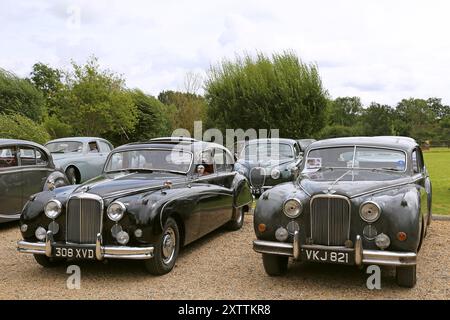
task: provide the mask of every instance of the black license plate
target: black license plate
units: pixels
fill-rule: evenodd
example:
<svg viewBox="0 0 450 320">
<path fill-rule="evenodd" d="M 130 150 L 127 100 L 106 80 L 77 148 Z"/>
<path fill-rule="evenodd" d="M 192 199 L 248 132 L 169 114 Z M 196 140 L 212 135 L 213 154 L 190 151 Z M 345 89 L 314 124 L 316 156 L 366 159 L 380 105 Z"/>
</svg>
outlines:
<svg viewBox="0 0 450 320">
<path fill-rule="evenodd" d="M 301 248 L 301 259 L 305 261 L 317 262 L 322 263 L 328 263 L 349 265 L 353 265 L 355 262 L 355 254 L 353 249 L 341 249 L 337 250 L 333 249 Z"/>
<path fill-rule="evenodd" d="M 91 246 L 89 247 L 81 246 L 59 245 L 54 245 L 52 249 L 53 257 L 61 258 L 86 259 L 95 259 L 95 247 Z"/>
</svg>

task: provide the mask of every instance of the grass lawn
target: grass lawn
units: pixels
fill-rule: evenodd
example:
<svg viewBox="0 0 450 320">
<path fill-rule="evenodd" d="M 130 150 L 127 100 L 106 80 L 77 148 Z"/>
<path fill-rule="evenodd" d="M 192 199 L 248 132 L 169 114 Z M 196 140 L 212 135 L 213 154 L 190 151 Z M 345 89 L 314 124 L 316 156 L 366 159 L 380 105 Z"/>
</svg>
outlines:
<svg viewBox="0 0 450 320">
<path fill-rule="evenodd" d="M 433 148 L 427 151 L 424 151 L 425 164 L 429 172 L 432 183 L 432 192 L 433 196 L 432 205 L 433 206 L 432 210 L 433 214 L 450 215 L 450 148 Z"/>
</svg>

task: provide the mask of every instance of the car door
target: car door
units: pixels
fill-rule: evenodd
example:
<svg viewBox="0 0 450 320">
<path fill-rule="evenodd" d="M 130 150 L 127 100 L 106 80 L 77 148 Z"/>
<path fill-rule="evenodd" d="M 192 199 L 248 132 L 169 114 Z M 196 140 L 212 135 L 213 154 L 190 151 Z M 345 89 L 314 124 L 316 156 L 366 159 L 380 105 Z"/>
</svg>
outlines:
<svg viewBox="0 0 450 320">
<path fill-rule="evenodd" d="M 223 187 L 223 171 L 219 168 L 220 172 L 216 172 L 216 167 L 214 159 L 214 149 L 203 150 L 201 157 L 200 164 L 204 165 L 207 169 L 206 173 L 202 176 L 196 178 L 196 184 L 201 185 L 201 190 L 199 194 L 196 211 L 200 214 L 200 226 L 198 230 L 198 238 L 218 228 L 230 220 L 232 215 L 232 209 L 233 195 L 229 188 Z"/>
<path fill-rule="evenodd" d="M 55 170 L 49 166 L 49 160 L 47 154 L 39 148 L 33 146 L 19 145 L 18 148 L 18 153 L 19 163 L 23 185 L 22 192 L 22 206 L 26 203 L 31 195 L 42 191 L 48 176 Z"/>
<path fill-rule="evenodd" d="M 23 183 L 18 164 L 17 153 L 17 146 L 13 145 L 0 146 L 0 221 L 6 221 L 19 218 L 22 207 L 22 195 Z"/>
<path fill-rule="evenodd" d="M 420 212 L 424 222 L 427 223 L 423 226 L 424 230 L 425 230 L 429 220 L 431 211 L 431 182 L 425 168 L 423 160 L 423 156 L 421 151 L 418 147 L 413 150 L 411 155 L 412 163 L 412 168 L 414 177 L 420 198 Z"/>
</svg>

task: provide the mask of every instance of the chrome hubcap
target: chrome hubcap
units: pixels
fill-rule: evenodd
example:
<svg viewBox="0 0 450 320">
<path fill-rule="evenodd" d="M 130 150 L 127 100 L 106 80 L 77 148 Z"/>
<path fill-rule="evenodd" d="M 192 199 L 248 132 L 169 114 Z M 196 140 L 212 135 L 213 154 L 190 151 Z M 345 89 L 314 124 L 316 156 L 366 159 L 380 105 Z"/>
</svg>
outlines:
<svg viewBox="0 0 450 320">
<path fill-rule="evenodd" d="M 162 238 L 162 253 L 163 263 L 168 264 L 173 260 L 175 252 L 176 244 L 176 238 L 174 230 L 170 227 L 165 231 L 165 232 Z"/>
</svg>

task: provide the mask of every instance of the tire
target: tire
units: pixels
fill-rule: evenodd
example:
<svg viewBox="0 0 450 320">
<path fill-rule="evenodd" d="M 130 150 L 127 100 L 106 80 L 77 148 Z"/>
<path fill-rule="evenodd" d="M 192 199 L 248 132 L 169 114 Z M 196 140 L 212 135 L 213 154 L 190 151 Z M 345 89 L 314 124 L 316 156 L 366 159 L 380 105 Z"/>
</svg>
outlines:
<svg viewBox="0 0 450 320">
<path fill-rule="evenodd" d="M 240 207 L 242 208 L 233 208 L 233 218 L 237 212 L 238 216 L 226 224 L 226 228 L 229 230 L 234 231 L 236 231 L 242 228 L 244 221 L 245 214 L 245 210 L 244 207 Z"/>
<path fill-rule="evenodd" d="M 263 265 L 266 272 L 269 276 L 279 276 L 284 274 L 287 272 L 288 262 L 289 258 L 285 256 L 282 256 L 270 254 L 266 254 L 262 254 Z"/>
<path fill-rule="evenodd" d="M 73 184 L 77 184 L 77 178 L 76 171 L 74 167 L 69 167 L 66 171 L 65 173 L 68 180 L 70 184 L 75 185 Z"/>
<path fill-rule="evenodd" d="M 415 265 L 413 266 L 408 266 L 396 267 L 396 281 L 399 286 L 405 287 L 412 288 L 415 286 L 416 282 L 416 267 Z"/>
<path fill-rule="evenodd" d="M 154 257 L 145 261 L 144 263 L 147 270 L 150 274 L 155 275 L 161 275 L 169 273 L 173 268 L 177 259 L 179 251 L 180 245 L 180 235 L 178 226 L 175 220 L 169 217 L 166 222 L 161 236 L 158 242 L 155 247 L 154 252 Z"/>
<path fill-rule="evenodd" d="M 64 264 L 65 261 L 63 260 L 57 260 L 53 258 L 50 258 L 44 255 L 39 254 L 35 254 L 33 255 L 37 263 L 41 265 L 42 267 L 47 268 L 51 268 L 59 266 L 63 264 Z"/>
</svg>

